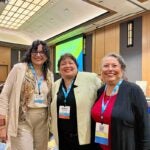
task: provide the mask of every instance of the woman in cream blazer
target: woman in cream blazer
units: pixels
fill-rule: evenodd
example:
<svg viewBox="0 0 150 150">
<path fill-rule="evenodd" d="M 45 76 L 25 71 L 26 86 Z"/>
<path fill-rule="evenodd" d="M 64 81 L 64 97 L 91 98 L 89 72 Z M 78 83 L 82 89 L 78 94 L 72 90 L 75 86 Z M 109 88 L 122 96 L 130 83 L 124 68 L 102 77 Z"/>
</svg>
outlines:
<svg viewBox="0 0 150 150">
<path fill-rule="evenodd" d="M 92 126 L 91 125 L 91 108 L 97 96 L 97 89 L 101 86 L 101 82 L 98 76 L 94 73 L 82 72 L 78 72 L 77 70 L 77 66 L 78 66 L 75 58 L 70 54 L 63 54 L 58 62 L 58 65 L 59 71 L 61 75 L 61 79 L 57 80 L 54 84 L 52 90 L 51 114 L 52 119 L 51 120 L 51 129 L 57 144 L 59 145 L 59 150 L 81 150 L 86 148 L 90 150 L 96 149 L 94 142 L 92 141 L 91 130 Z M 63 88 L 68 92 L 67 96 L 65 98 Z M 66 120 L 65 113 L 69 113 L 66 115 L 69 116 Z M 66 109 L 66 112 L 62 112 L 65 111 L 62 109 Z"/>
</svg>

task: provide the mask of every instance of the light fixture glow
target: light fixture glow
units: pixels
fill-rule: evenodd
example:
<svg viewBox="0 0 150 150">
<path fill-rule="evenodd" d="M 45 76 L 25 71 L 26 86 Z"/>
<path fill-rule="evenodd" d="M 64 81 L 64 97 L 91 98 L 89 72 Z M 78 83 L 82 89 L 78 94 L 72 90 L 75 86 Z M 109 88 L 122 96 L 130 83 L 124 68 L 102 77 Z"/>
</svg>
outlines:
<svg viewBox="0 0 150 150">
<path fill-rule="evenodd" d="M 13 5 L 18 1 L 16 0 L 10 0 L 9 3 L 9 4 Z"/>
<path fill-rule="evenodd" d="M 13 6 L 8 4 L 4 10 L 4 11 L 7 10 L 9 11 L 12 7 Z"/>
<path fill-rule="evenodd" d="M 25 10 L 23 8 L 19 8 L 17 11 L 19 13 L 21 13 Z"/>
<path fill-rule="evenodd" d="M 21 14 L 18 18 L 22 20 L 25 16 L 26 15 Z"/>
<path fill-rule="evenodd" d="M 41 7 L 40 6 L 36 6 L 34 9 L 35 12 L 39 10 Z"/>
<path fill-rule="evenodd" d="M 24 20 L 28 20 L 30 17 L 31 16 L 26 16 L 25 15 Z"/>
<path fill-rule="evenodd" d="M 4 19 L 4 17 L 6 16 L 2 15 L 1 14 L 0 19 Z"/>
<path fill-rule="evenodd" d="M 2 12 L 3 15 L 7 15 L 8 11 L 6 10 Z"/>
<path fill-rule="evenodd" d="M 16 12 L 18 8 L 19 9 L 20 8 L 15 6 L 13 7 L 12 7 L 11 11 L 12 11 Z"/>
<path fill-rule="evenodd" d="M 12 16 L 16 18 L 21 14 L 16 13 Z"/>
<path fill-rule="evenodd" d="M 11 22 L 7 22 L 7 25 L 11 25 L 13 23 Z"/>
<path fill-rule="evenodd" d="M 41 0 L 33 0 L 34 5 L 35 4 L 38 4 Z"/>
<path fill-rule="evenodd" d="M 17 19 L 12 17 L 12 18 L 8 21 L 13 22 Z"/>
<path fill-rule="evenodd" d="M 13 16 L 14 12 L 9 11 L 7 15 L 7 16 L 11 16 L 9 17 Z"/>
<path fill-rule="evenodd" d="M 50 0 L 46 0 L 44 1 L 40 1 L 39 5 L 42 6 L 46 4 L 44 3 L 46 3 Z"/>
<path fill-rule="evenodd" d="M 21 7 L 23 8 L 27 8 L 30 4 L 31 3 L 26 2 L 25 1 Z"/>
<path fill-rule="evenodd" d="M 33 11 L 29 13 L 28 16 L 32 16 L 35 12 Z"/>
<path fill-rule="evenodd" d="M 19 7 L 23 4 L 23 1 L 18 1 L 14 4 Z"/>
<path fill-rule="evenodd" d="M 25 11 L 21 14 L 25 15 L 29 15 L 27 14 L 31 11 L 27 10 L 23 10 Z"/>
<path fill-rule="evenodd" d="M 10 0 L 0 16 L 0 27 L 8 28 L 13 29 L 17 29 L 31 17 L 35 13 L 40 9 L 41 9 L 42 6 L 46 4 L 49 0 L 24 0 L 26 1 L 22 0 Z"/>
<path fill-rule="evenodd" d="M 34 4 L 30 4 L 28 8 L 28 10 L 32 10 L 37 6 Z"/>
<path fill-rule="evenodd" d="M 3 19 L 2 24 L 6 24 L 7 22 L 8 21 L 4 20 Z"/>
<path fill-rule="evenodd" d="M 22 20 L 20 19 L 16 19 L 15 22 L 18 23 Z"/>
<path fill-rule="evenodd" d="M 11 17 L 6 16 L 5 19 L 6 20 L 8 21 L 10 18 Z"/>
</svg>

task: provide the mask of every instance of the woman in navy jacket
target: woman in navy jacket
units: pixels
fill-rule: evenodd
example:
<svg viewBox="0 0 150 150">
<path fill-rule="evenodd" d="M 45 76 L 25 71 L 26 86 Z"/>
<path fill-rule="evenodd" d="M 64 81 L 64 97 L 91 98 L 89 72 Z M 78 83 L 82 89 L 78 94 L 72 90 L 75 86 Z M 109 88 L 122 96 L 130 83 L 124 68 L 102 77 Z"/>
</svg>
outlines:
<svg viewBox="0 0 150 150">
<path fill-rule="evenodd" d="M 100 149 L 105 150 L 150 150 L 150 121 L 148 116 L 147 107 L 147 103 L 144 95 L 140 87 L 133 83 L 123 80 L 124 73 L 126 65 L 125 65 L 124 61 L 121 56 L 114 54 L 109 54 L 103 58 L 101 72 L 102 70 L 102 80 L 106 83 L 103 87 L 98 90 L 98 97 L 96 102 L 92 109 L 92 116 L 96 123 L 96 130 L 95 141 L 100 144 Z M 108 132 L 100 129 L 97 128 L 103 126 L 107 126 Z"/>
</svg>

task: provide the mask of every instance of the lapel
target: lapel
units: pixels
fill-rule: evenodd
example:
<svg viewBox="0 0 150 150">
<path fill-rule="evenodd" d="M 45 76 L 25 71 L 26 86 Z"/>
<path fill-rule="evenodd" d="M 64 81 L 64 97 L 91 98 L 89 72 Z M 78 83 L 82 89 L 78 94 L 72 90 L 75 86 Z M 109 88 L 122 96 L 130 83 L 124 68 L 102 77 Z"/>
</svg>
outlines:
<svg viewBox="0 0 150 150">
<path fill-rule="evenodd" d="M 57 93 L 59 92 L 59 88 L 62 81 L 62 79 L 60 79 L 56 81 L 52 89 L 52 97 L 55 98 L 53 97 L 57 98 Z"/>
<path fill-rule="evenodd" d="M 18 104 L 19 106 L 20 99 L 21 85 L 22 87 L 23 78 L 24 78 L 27 67 L 27 64 L 25 63 L 20 63 L 19 65 L 18 63 L 18 68 L 16 74 L 17 74 L 16 87 L 16 91 L 15 89 L 16 93 L 16 97 L 18 100 Z"/>
<path fill-rule="evenodd" d="M 76 101 L 77 103 L 80 99 L 80 93 L 82 89 L 80 87 L 80 83 L 82 82 L 82 78 L 80 73 L 79 71 L 76 77 L 76 79 L 74 83 L 75 88 L 74 89 L 74 93 Z"/>
</svg>

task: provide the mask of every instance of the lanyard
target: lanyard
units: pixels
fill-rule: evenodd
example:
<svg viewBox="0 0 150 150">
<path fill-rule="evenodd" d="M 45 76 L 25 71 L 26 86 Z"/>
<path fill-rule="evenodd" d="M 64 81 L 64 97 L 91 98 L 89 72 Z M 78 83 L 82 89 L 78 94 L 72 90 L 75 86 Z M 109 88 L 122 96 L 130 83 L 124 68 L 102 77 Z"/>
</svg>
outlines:
<svg viewBox="0 0 150 150">
<path fill-rule="evenodd" d="M 104 94 L 102 101 L 102 106 L 101 113 L 103 114 L 107 107 L 109 102 L 110 102 L 111 97 L 118 92 L 120 84 L 121 84 L 123 80 L 120 80 L 114 88 L 110 96 L 109 100 L 105 103 L 104 102 L 104 98 L 106 91 L 107 86 L 105 87 Z"/>
<path fill-rule="evenodd" d="M 38 87 L 39 95 L 41 94 L 40 88 L 41 88 L 42 81 L 44 80 L 44 77 L 42 76 L 38 79 L 37 75 L 34 68 L 32 64 L 29 64 L 29 65 L 34 76 L 37 82 Z"/>
<path fill-rule="evenodd" d="M 73 79 L 69 86 L 67 90 L 67 92 L 64 87 L 65 86 L 62 86 L 62 90 L 64 94 L 65 99 L 64 100 L 65 105 L 66 103 L 66 99 L 70 91 L 73 84 L 73 80 L 74 81 Z"/>
</svg>

